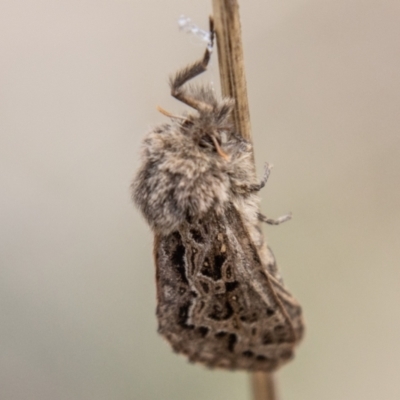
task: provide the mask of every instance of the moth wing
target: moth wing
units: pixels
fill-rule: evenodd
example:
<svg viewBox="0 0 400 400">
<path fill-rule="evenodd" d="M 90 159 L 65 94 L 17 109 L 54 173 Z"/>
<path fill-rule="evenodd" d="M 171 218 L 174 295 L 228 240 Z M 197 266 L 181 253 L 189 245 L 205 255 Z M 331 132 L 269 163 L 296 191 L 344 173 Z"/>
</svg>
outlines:
<svg viewBox="0 0 400 400">
<path fill-rule="evenodd" d="M 277 274 L 272 253 L 268 253 L 272 261 L 268 264 L 262 263 L 258 250 L 252 242 L 238 212 L 233 205 L 229 205 L 222 216 L 211 211 L 203 220 L 185 222 L 179 230 L 167 236 L 156 235 L 154 251 L 155 255 L 158 305 L 157 312 L 160 333 L 169 341 L 175 351 L 186 354 L 191 361 L 203 363 L 211 367 L 252 370 L 271 371 L 292 358 L 294 347 L 300 339 L 303 327 L 300 306 L 287 290 Z"/>
</svg>

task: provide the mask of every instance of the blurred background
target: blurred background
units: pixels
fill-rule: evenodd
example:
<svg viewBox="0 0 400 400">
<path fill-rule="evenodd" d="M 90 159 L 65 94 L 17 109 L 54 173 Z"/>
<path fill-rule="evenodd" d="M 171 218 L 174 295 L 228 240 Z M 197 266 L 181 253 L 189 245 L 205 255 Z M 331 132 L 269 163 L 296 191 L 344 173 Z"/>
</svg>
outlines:
<svg viewBox="0 0 400 400">
<path fill-rule="evenodd" d="M 156 333 L 154 269 L 152 258 L 152 234 L 131 203 L 129 185 L 138 164 L 141 139 L 150 126 L 167 120 L 156 111 L 157 104 L 178 115 L 186 107 L 170 97 L 167 76 L 203 54 L 204 43 L 178 30 L 177 19 L 182 13 L 207 30 L 211 1 L 12 0 L 0 2 L 0 262 L 0 398 L 6 400 L 161 400 L 250 400 L 248 376 L 241 372 L 210 371 L 172 353 L 167 343 Z M 273 218 L 292 210 L 294 219 L 278 227 L 264 227 L 288 287 L 303 305 L 308 328 L 294 360 L 277 373 L 282 400 L 398 400 L 400 396 L 400 242 L 400 50 L 400 3 L 387 0 L 291 0 L 241 1 L 241 15 L 248 88 L 257 166 L 260 176 L 265 160 L 276 166 L 263 193 L 262 211 Z M 216 57 L 204 78 L 218 86 L 218 65 Z"/>
</svg>

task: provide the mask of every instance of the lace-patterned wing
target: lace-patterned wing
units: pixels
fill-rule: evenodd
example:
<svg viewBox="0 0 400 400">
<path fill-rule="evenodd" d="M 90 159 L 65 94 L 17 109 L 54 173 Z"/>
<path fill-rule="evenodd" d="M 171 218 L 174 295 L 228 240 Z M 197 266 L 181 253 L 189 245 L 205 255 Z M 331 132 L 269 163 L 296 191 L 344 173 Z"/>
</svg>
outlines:
<svg viewBox="0 0 400 400">
<path fill-rule="evenodd" d="M 167 236 L 156 236 L 155 245 L 156 276 L 158 299 L 157 313 L 159 324 L 159 331 L 170 343 L 175 351 L 186 354 L 191 361 L 204 363 L 208 366 L 236 369 L 271 371 L 292 358 L 294 348 L 302 336 L 303 325 L 300 306 L 285 288 L 277 273 L 272 252 L 268 266 L 262 263 L 258 251 L 250 239 L 237 210 L 231 204 L 220 217 L 211 211 L 202 221 L 191 221 L 184 224 L 181 229 Z"/>
</svg>

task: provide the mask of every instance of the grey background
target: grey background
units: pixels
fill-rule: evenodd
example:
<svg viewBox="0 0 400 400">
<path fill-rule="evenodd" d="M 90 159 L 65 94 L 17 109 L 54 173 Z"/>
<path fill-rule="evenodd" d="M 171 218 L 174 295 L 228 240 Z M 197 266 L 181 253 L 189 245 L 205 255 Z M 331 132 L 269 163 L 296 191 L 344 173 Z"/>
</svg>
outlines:
<svg viewBox="0 0 400 400">
<path fill-rule="evenodd" d="M 174 354 L 156 332 L 154 272 L 151 251 L 153 236 L 130 202 L 129 184 L 139 162 L 140 140 L 151 125 L 166 120 L 155 108 L 158 104 L 177 114 L 185 107 L 169 97 L 167 75 L 201 55 L 204 45 L 177 30 L 177 18 L 184 13 L 205 29 L 212 4 L 208 1 L 21 0 L 1 0 L 0 5 L 0 319 L 0 398 L 5 400 L 124 399 L 155 400 L 237 400 L 250 398 L 247 374 L 205 370 Z M 313 0 L 250 0 L 240 4 L 253 133 L 259 174 L 265 160 L 276 165 L 263 196 L 262 211 L 273 218 L 292 210 L 295 219 L 279 227 L 264 228 L 289 288 L 303 304 L 308 331 L 294 361 L 277 373 L 283 400 L 395 400 L 400 398 L 400 267 L 399 111 L 400 101 L 400 2 L 385 0 Z M 218 83 L 217 60 L 204 78 Z"/>
</svg>

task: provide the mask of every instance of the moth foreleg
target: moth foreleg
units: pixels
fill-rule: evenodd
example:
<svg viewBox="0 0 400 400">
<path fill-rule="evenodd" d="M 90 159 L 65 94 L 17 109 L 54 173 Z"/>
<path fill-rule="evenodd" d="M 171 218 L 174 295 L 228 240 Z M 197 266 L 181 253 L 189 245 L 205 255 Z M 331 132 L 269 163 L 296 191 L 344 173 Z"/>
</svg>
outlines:
<svg viewBox="0 0 400 400">
<path fill-rule="evenodd" d="M 258 213 L 258 215 L 259 221 L 264 222 L 271 225 L 278 225 L 282 223 L 291 219 L 292 218 L 292 214 L 290 213 L 289 213 L 280 217 L 276 219 L 272 219 L 267 217 L 260 213 Z"/>
<path fill-rule="evenodd" d="M 263 176 L 260 182 L 259 186 L 259 190 L 261 190 L 266 184 L 268 180 L 270 174 L 273 167 L 273 165 L 266 162 L 264 165 L 264 171 Z"/>
<path fill-rule="evenodd" d="M 190 95 L 189 92 L 182 87 L 186 82 L 206 71 L 212 53 L 214 37 L 214 29 L 213 20 L 210 16 L 210 41 L 202 58 L 188 67 L 184 68 L 179 71 L 170 79 L 171 95 L 177 99 L 198 110 L 210 109 L 211 105 L 205 103 Z"/>
<path fill-rule="evenodd" d="M 251 192 L 257 192 L 261 190 L 266 184 L 268 180 L 270 174 L 273 167 L 274 166 L 267 163 L 265 163 L 264 166 L 264 171 L 263 176 L 259 184 L 251 185 L 249 185 L 248 190 Z"/>
</svg>

